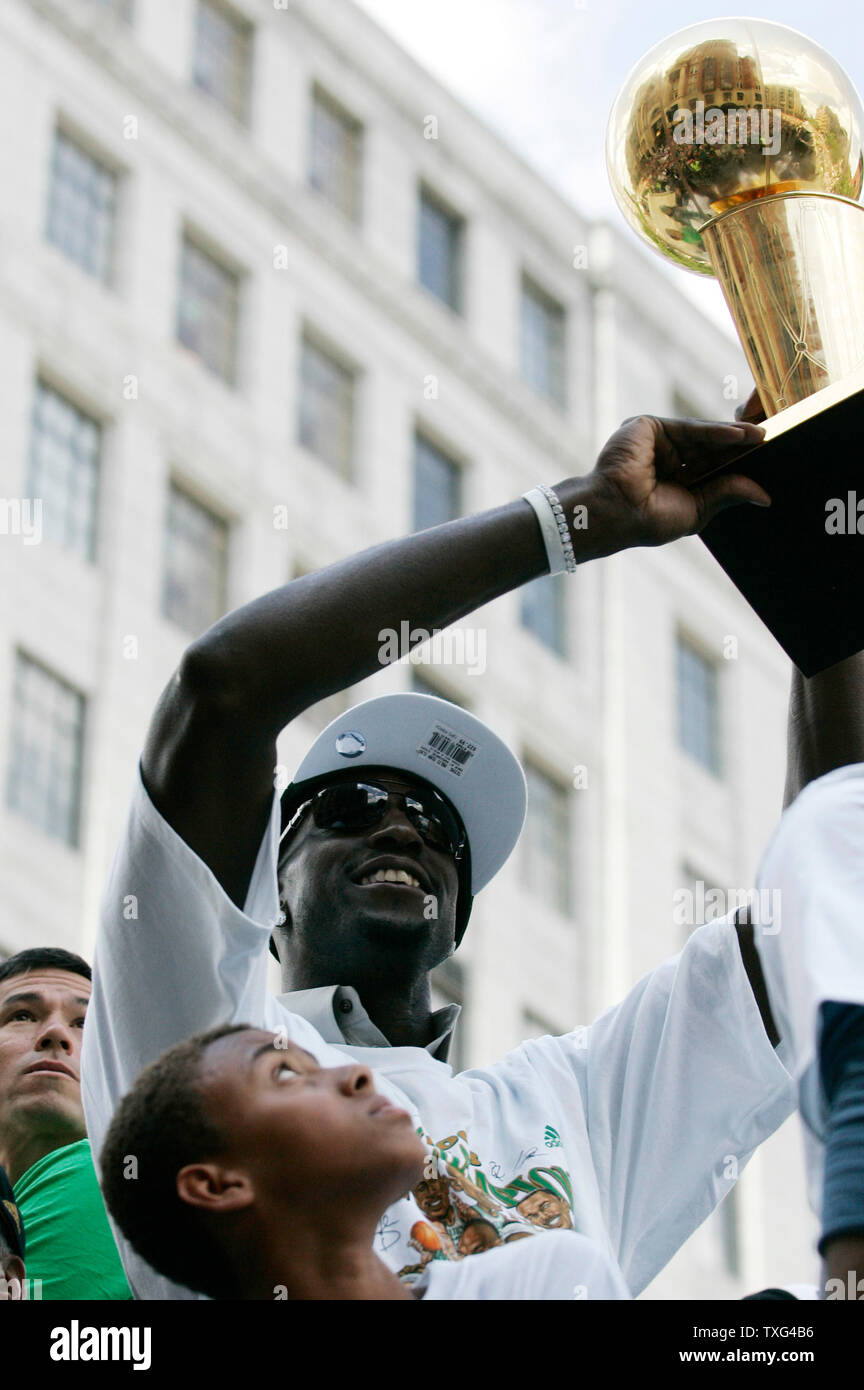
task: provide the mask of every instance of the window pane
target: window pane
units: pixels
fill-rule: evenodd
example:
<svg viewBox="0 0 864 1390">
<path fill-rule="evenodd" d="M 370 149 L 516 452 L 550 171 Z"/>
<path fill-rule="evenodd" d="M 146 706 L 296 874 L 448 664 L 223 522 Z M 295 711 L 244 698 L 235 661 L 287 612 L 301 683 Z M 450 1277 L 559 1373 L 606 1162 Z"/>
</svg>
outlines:
<svg viewBox="0 0 864 1390">
<path fill-rule="evenodd" d="M 226 612 L 228 532 L 228 524 L 172 483 L 169 489 L 163 593 L 163 614 L 195 637 Z"/>
<path fill-rule="evenodd" d="M 116 203 L 117 178 L 110 170 L 61 131 L 56 131 L 54 142 L 46 224 L 46 238 L 84 270 L 106 284 L 110 282 L 112 274 L 114 227 Z"/>
<path fill-rule="evenodd" d="M 182 250 L 178 310 L 177 334 L 181 343 L 195 353 L 208 368 L 231 385 L 235 384 L 239 280 L 235 274 L 222 265 L 188 237 L 184 237 Z"/>
<path fill-rule="evenodd" d="M 524 586 L 521 591 L 521 623 L 552 651 L 563 656 L 565 652 L 565 588 L 558 576 L 544 576 Z"/>
<path fill-rule="evenodd" d="M 461 263 L 462 219 L 448 212 L 426 193 L 421 193 L 419 224 L 419 254 L 418 275 L 421 284 L 455 311 L 461 311 Z"/>
<path fill-rule="evenodd" d="M 226 7 L 214 3 L 210 0 L 199 0 L 197 18 L 193 76 L 194 83 L 213 97 L 239 120 L 246 120 L 251 60 L 251 26 L 241 17 Z"/>
<path fill-rule="evenodd" d="M 309 183 L 353 221 L 359 217 L 359 177 L 361 128 L 358 123 L 342 111 L 321 92 L 315 92 L 313 99 L 310 140 L 310 154 Z"/>
<path fill-rule="evenodd" d="M 461 467 L 451 458 L 418 433 L 415 437 L 414 466 L 414 530 L 421 530 L 451 521 L 461 514 Z"/>
<path fill-rule="evenodd" d="M 526 887 L 542 901 L 566 915 L 571 912 L 570 887 L 570 846 L 569 799 L 567 791 L 529 762 L 525 767 L 528 790 L 528 804 L 523 841 L 523 862 Z"/>
<path fill-rule="evenodd" d="M 47 834 L 73 847 L 78 845 L 81 784 L 81 767 L 84 715 L 84 699 L 77 691 L 22 654 L 17 653 L 11 724 L 11 749 L 7 787 L 7 804 Z"/>
<path fill-rule="evenodd" d="M 521 319 L 521 357 L 523 377 L 534 390 L 559 406 L 563 406 L 565 398 L 564 383 L 564 334 L 565 316 L 563 308 L 526 279 L 522 286 Z"/>
<path fill-rule="evenodd" d="M 50 387 L 38 381 L 35 388 L 31 433 L 28 484 L 29 497 L 42 499 L 43 533 L 52 542 L 71 550 L 87 561 L 95 560 L 101 428 L 98 422 L 82 412 Z"/>
<path fill-rule="evenodd" d="M 720 776 L 719 716 L 718 701 L 718 674 L 716 665 L 683 639 L 679 637 L 677 645 L 678 731 L 679 743 L 686 752 L 716 776 Z"/>
<path fill-rule="evenodd" d="M 355 374 L 310 339 L 304 338 L 302 345 L 298 432 L 300 442 L 346 478 L 351 477 L 354 449 L 354 412 Z"/>
</svg>

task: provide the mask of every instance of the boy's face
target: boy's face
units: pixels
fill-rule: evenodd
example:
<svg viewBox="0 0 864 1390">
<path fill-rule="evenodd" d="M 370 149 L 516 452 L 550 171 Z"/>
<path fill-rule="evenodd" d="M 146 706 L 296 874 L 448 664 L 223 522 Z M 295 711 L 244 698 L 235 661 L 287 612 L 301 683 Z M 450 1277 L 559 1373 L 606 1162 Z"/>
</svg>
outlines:
<svg viewBox="0 0 864 1390">
<path fill-rule="evenodd" d="M 371 1070 L 358 1064 L 323 1069 L 307 1051 L 264 1030 L 251 1029 L 225 1036 L 210 1045 L 200 1067 L 207 1108 L 216 1124 L 227 1124 L 228 1149 L 219 1162 L 241 1168 L 251 1181 L 257 1203 L 344 1203 L 360 1198 L 364 1209 L 380 1200 L 382 1209 L 419 1180 L 427 1152 L 407 1111 L 397 1109 L 375 1090 Z"/>
</svg>

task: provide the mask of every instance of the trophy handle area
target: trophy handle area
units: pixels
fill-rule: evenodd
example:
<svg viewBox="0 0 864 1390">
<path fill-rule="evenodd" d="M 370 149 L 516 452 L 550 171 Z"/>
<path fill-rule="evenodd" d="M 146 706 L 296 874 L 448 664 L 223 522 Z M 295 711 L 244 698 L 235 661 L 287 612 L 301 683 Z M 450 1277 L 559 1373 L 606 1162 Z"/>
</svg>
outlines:
<svg viewBox="0 0 864 1390">
<path fill-rule="evenodd" d="M 864 205 L 836 195 L 795 191 L 747 199 L 700 228 L 700 235 L 727 302 L 766 414 L 770 417 L 851 376 L 864 365 Z"/>
</svg>

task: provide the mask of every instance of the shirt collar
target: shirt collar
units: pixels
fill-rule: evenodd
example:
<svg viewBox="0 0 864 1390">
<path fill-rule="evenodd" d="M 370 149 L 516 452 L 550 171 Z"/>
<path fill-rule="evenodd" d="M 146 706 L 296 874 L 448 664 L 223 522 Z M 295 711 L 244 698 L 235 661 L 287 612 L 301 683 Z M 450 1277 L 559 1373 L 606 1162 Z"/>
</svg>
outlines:
<svg viewBox="0 0 864 1390">
<path fill-rule="evenodd" d="M 289 992 L 278 997 L 287 1010 L 302 1017 L 313 1026 L 325 1042 L 335 1045 L 345 1044 L 357 1046 L 390 1047 L 389 1041 L 368 1016 L 355 989 L 349 986 L 327 986 Z M 454 1003 L 445 1006 L 430 1015 L 435 1037 L 425 1048 L 435 1060 L 447 1062 L 454 1028 L 462 1007 Z"/>
</svg>

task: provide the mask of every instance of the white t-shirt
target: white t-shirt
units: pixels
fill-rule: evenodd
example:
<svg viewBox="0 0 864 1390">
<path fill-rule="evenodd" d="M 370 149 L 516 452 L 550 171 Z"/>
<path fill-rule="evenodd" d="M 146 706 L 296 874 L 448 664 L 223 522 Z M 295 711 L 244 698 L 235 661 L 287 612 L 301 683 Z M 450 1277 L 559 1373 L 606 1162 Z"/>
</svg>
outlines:
<svg viewBox="0 0 864 1390">
<path fill-rule="evenodd" d="M 451 1067 L 420 1047 L 333 1046 L 265 988 L 269 937 L 278 915 L 277 858 L 280 816 L 276 795 L 243 910 L 231 902 L 211 872 L 156 811 L 138 777 L 120 843 L 104 893 L 82 1057 L 82 1095 L 94 1154 L 99 1154 L 114 1108 L 144 1067 L 181 1039 L 231 1021 L 283 1032 L 327 1066 L 358 1059 L 374 1069 L 376 1089 L 414 1115 L 417 1126 L 441 1155 L 442 1179 L 389 1207 L 376 1231 L 375 1250 L 407 1282 L 425 1277 L 430 1263 L 461 1258 L 469 1244 L 511 1239 L 517 1230 L 579 1232 L 616 1265 L 632 1295 L 643 1289 L 726 1193 L 731 1156 L 739 1168 L 795 1107 L 795 1086 L 766 1036 L 730 921 L 715 922 L 695 931 L 680 955 L 662 964 L 588 1028 L 524 1043 L 494 1065 L 453 1075 Z M 117 1236 L 129 1283 L 139 1298 L 191 1297 L 151 1269 Z M 496 1250 L 468 1257 L 471 1270 Z M 493 1233 L 471 1227 L 479 1218 Z"/>
<path fill-rule="evenodd" d="M 803 1121 L 810 1205 L 817 1216 L 821 1214 L 826 1107 L 819 1076 L 817 1057 L 820 1005 L 827 1001 L 864 1004 L 864 762 L 840 768 L 808 784 L 786 811 L 765 852 L 756 878 L 763 925 L 754 931 L 775 1021 L 789 1047 L 788 1065 L 798 1086 L 800 1109 Z"/>
<path fill-rule="evenodd" d="M 614 1260 L 594 1242 L 572 1232 L 548 1231 L 542 1239 L 525 1239 L 511 1245 L 505 1245 L 459 1261 L 434 1261 L 428 1267 L 426 1278 L 419 1285 L 425 1301 L 604 1301 L 629 1299 L 631 1295 Z"/>
</svg>

